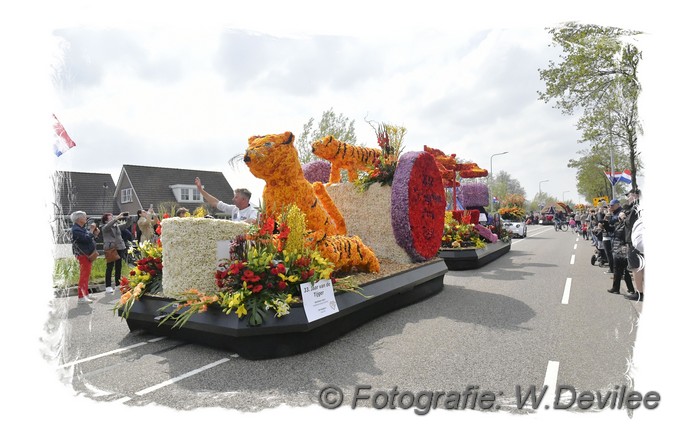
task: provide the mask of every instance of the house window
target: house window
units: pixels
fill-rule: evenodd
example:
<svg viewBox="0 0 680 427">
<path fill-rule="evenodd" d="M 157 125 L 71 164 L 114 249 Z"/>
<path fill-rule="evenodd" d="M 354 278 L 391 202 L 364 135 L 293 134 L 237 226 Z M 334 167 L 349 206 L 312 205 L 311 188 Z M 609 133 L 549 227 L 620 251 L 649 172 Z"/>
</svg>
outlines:
<svg viewBox="0 0 680 427">
<path fill-rule="evenodd" d="M 121 189 L 121 203 L 128 203 L 132 202 L 132 188 Z"/>
<path fill-rule="evenodd" d="M 190 203 L 203 203 L 203 198 L 198 190 L 195 185 L 185 184 L 175 184 L 169 186 L 178 202 L 183 203 L 187 202 Z"/>
</svg>

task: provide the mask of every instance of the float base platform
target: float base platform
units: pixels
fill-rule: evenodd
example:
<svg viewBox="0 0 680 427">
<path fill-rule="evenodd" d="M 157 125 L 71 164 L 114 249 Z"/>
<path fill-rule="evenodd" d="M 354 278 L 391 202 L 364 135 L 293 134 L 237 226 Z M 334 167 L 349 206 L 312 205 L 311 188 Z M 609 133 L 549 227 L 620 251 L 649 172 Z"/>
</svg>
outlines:
<svg viewBox="0 0 680 427">
<path fill-rule="evenodd" d="M 164 314 L 159 310 L 173 301 L 171 299 L 144 295 L 133 305 L 126 320 L 130 330 L 144 330 L 152 334 L 169 337 L 234 352 L 247 359 L 268 359 L 288 356 L 312 350 L 328 343 L 371 320 L 389 312 L 435 295 L 443 289 L 443 279 L 448 270 L 444 260 L 434 260 L 417 266 L 406 271 L 365 284 L 361 288 L 364 296 L 352 292 L 336 294 L 339 311 L 328 316 L 309 323 L 302 304 L 292 306 L 288 315 L 277 319 L 269 310 L 262 324 L 258 326 L 249 326 L 244 318 L 240 320 L 234 313 L 226 315 L 219 308 L 211 306 L 207 312 L 194 314 L 182 327 L 172 328 L 172 321 L 158 325 Z"/>
<path fill-rule="evenodd" d="M 498 242 L 491 244 L 487 244 L 486 248 L 478 249 L 443 249 L 438 252 L 438 257 L 444 260 L 449 270 L 466 270 L 479 268 L 493 261 L 509 251 L 511 246 L 511 241 L 507 242 Z"/>
</svg>

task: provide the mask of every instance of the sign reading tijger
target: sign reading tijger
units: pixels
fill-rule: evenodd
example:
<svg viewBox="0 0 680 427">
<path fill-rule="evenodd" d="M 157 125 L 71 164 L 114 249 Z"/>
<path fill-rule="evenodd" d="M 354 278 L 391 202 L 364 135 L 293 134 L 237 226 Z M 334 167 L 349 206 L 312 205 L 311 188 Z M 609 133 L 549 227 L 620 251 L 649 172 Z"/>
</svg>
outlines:
<svg viewBox="0 0 680 427">
<path fill-rule="evenodd" d="M 339 311 L 335 297 L 331 280 L 330 279 L 320 280 L 313 284 L 308 282 L 300 285 L 303 302 L 303 306 L 309 323 L 316 320 L 330 315 Z"/>
</svg>

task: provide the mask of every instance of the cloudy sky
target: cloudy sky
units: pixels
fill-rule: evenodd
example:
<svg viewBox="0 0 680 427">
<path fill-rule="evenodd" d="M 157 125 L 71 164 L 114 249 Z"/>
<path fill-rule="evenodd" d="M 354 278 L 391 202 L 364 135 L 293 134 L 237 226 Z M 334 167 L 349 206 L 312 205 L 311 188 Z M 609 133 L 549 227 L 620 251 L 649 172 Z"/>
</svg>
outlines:
<svg viewBox="0 0 680 427">
<path fill-rule="evenodd" d="M 544 89 L 537 72 L 559 53 L 552 48 L 545 28 L 570 20 L 645 31 L 638 44 L 643 48 L 641 116 L 646 130 L 639 142 L 646 168 L 643 188 L 648 214 L 646 241 L 648 293 L 635 351 L 636 385 L 642 390 L 660 389 L 669 405 L 678 386 L 667 373 L 678 360 L 659 338 L 659 328 L 666 328 L 675 309 L 667 269 L 675 252 L 663 250 L 668 232 L 662 214 L 678 204 L 666 191 L 668 171 L 675 171 L 677 160 L 664 149 L 673 146 L 677 109 L 666 107 L 677 103 L 676 62 L 675 14 L 662 2 L 576 0 L 546 9 L 545 1 L 507 2 L 492 0 L 464 5 L 426 0 L 377 2 L 251 1 L 219 6 L 217 2 L 111 2 L 71 1 L 4 3 L 2 15 L 2 112 L 5 142 L 0 173 L 11 200 L 21 209 L 6 209 L 6 243 L 11 249 L 5 286 L 25 298 L 8 300 L 4 311 L 10 349 L 33 349 L 45 332 L 45 317 L 49 311 L 51 270 L 34 267 L 51 263 L 50 195 L 49 176 L 54 169 L 109 173 L 116 180 L 124 163 L 221 171 L 234 187 L 249 187 L 258 198 L 264 182 L 251 177 L 245 165 L 233 170 L 227 160 L 243 152 L 249 135 L 287 131 L 300 133 L 305 122 L 331 108 L 355 121 L 358 138 L 368 146 L 376 144 L 373 132 L 363 118 L 406 126 L 406 150 L 420 150 L 426 144 L 474 161 L 488 169 L 491 154 L 510 151 L 494 158 L 494 171 L 504 170 L 520 181 L 530 199 L 537 193 L 539 181 L 548 180 L 541 189 L 556 197 L 577 198 L 573 171 L 565 166 L 579 148 L 574 121 L 538 100 L 536 91 Z M 74 425 L 92 421 L 76 414 L 87 402 L 63 401 L 64 386 L 47 380 L 38 390 L 29 377 L 54 378 L 38 351 L 7 351 L 2 358 L 17 378 L 7 389 L 15 396 L 35 396 L 41 408 L 56 409 Z M 78 145 L 57 159 L 51 152 L 50 116 L 55 113 Z M 22 399 L 10 406 L 31 411 L 33 399 Z M 31 310 L 28 302 L 35 295 L 45 299 Z M 48 409 L 35 417 L 53 422 Z M 636 419 L 654 416 L 654 412 L 636 413 Z M 16 221 L 29 215 L 34 222 Z"/>
<path fill-rule="evenodd" d="M 545 28 L 562 22 L 553 19 L 497 24 L 483 20 L 457 28 L 457 24 L 466 19 L 452 11 L 452 28 L 434 25 L 399 29 L 398 21 L 382 20 L 377 10 L 372 13 L 371 31 L 361 31 L 365 13 L 356 26 L 350 21 L 330 24 L 322 30 L 296 25 L 282 28 L 261 22 L 197 26 L 174 26 L 98 25 L 92 22 L 56 25 L 52 33 L 55 45 L 55 113 L 78 146 L 55 161 L 55 169 L 110 173 L 116 181 L 124 164 L 221 171 L 233 187 L 248 187 L 258 202 L 265 182 L 252 176 L 245 165 L 231 167 L 227 160 L 244 152 L 249 136 L 289 130 L 298 135 L 309 118 L 319 119 L 323 111 L 332 109 L 354 121 L 359 142 L 377 148 L 375 134 L 364 119 L 406 126 L 406 151 L 422 150 L 424 145 L 436 147 L 490 169 L 490 155 L 505 151 L 509 154 L 494 157 L 493 169 L 506 171 L 522 185 L 531 200 L 540 188 L 554 197 L 582 201 L 575 186 L 575 171 L 565 166 L 583 147 L 573 123 L 578 118 L 566 116 L 538 99 L 537 91 L 545 89 L 537 71 L 559 56 L 559 49 L 549 46 L 550 38 Z"/>
</svg>

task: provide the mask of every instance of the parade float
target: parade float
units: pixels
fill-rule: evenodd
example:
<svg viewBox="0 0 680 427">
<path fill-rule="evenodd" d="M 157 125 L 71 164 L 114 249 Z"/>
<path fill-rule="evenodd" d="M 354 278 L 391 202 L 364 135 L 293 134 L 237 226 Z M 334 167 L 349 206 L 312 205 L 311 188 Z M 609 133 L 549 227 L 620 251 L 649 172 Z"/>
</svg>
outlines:
<svg viewBox="0 0 680 427">
<path fill-rule="evenodd" d="M 462 184 L 458 179 L 472 179 L 486 177 L 488 172 L 472 162 L 459 162 L 454 154 L 447 155 L 439 149 L 424 146 L 425 152 L 431 153 L 434 158 L 442 176 L 442 183 L 451 196 L 451 209 L 446 211 L 444 230 L 441 240 L 441 246 L 438 252 L 439 257 L 444 260 L 449 270 L 465 270 L 479 268 L 493 261 L 509 251 L 511 244 L 510 236 L 504 231 L 499 214 L 487 218 L 483 208 L 488 204 L 488 185 L 478 182 L 473 182 Z M 480 224 L 480 216 L 483 212 L 486 224 Z"/>
<path fill-rule="evenodd" d="M 144 329 L 148 332 L 233 351 L 247 359 L 264 359 L 292 355 L 317 348 L 383 314 L 429 297 L 441 291 L 447 267 L 437 256 L 443 232 L 446 201 L 441 175 L 432 155 L 426 152 L 394 153 L 385 139 L 379 139 L 380 149 L 365 149 L 328 138 L 315 142 L 315 154 L 328 163 L 302 171 L 290 131 L 281 134 L 250 137 L 244 160 L 253 175 L 264 180 L 263 205 L 259 223 L 253 226 L 224 220 L 196 217 L 163 219 L 160 243 L 143 246 L 136 266 L 121 284 L 122 296 L 115 309 L 132 330 Z M 357 180 L 340 184 L 337 176 L 341 168 Z M 309 180 L 315 175 L 328 175 L 328 182 Z M 363 170 L 361 179 L 355 173 Z"/>
</svg>

